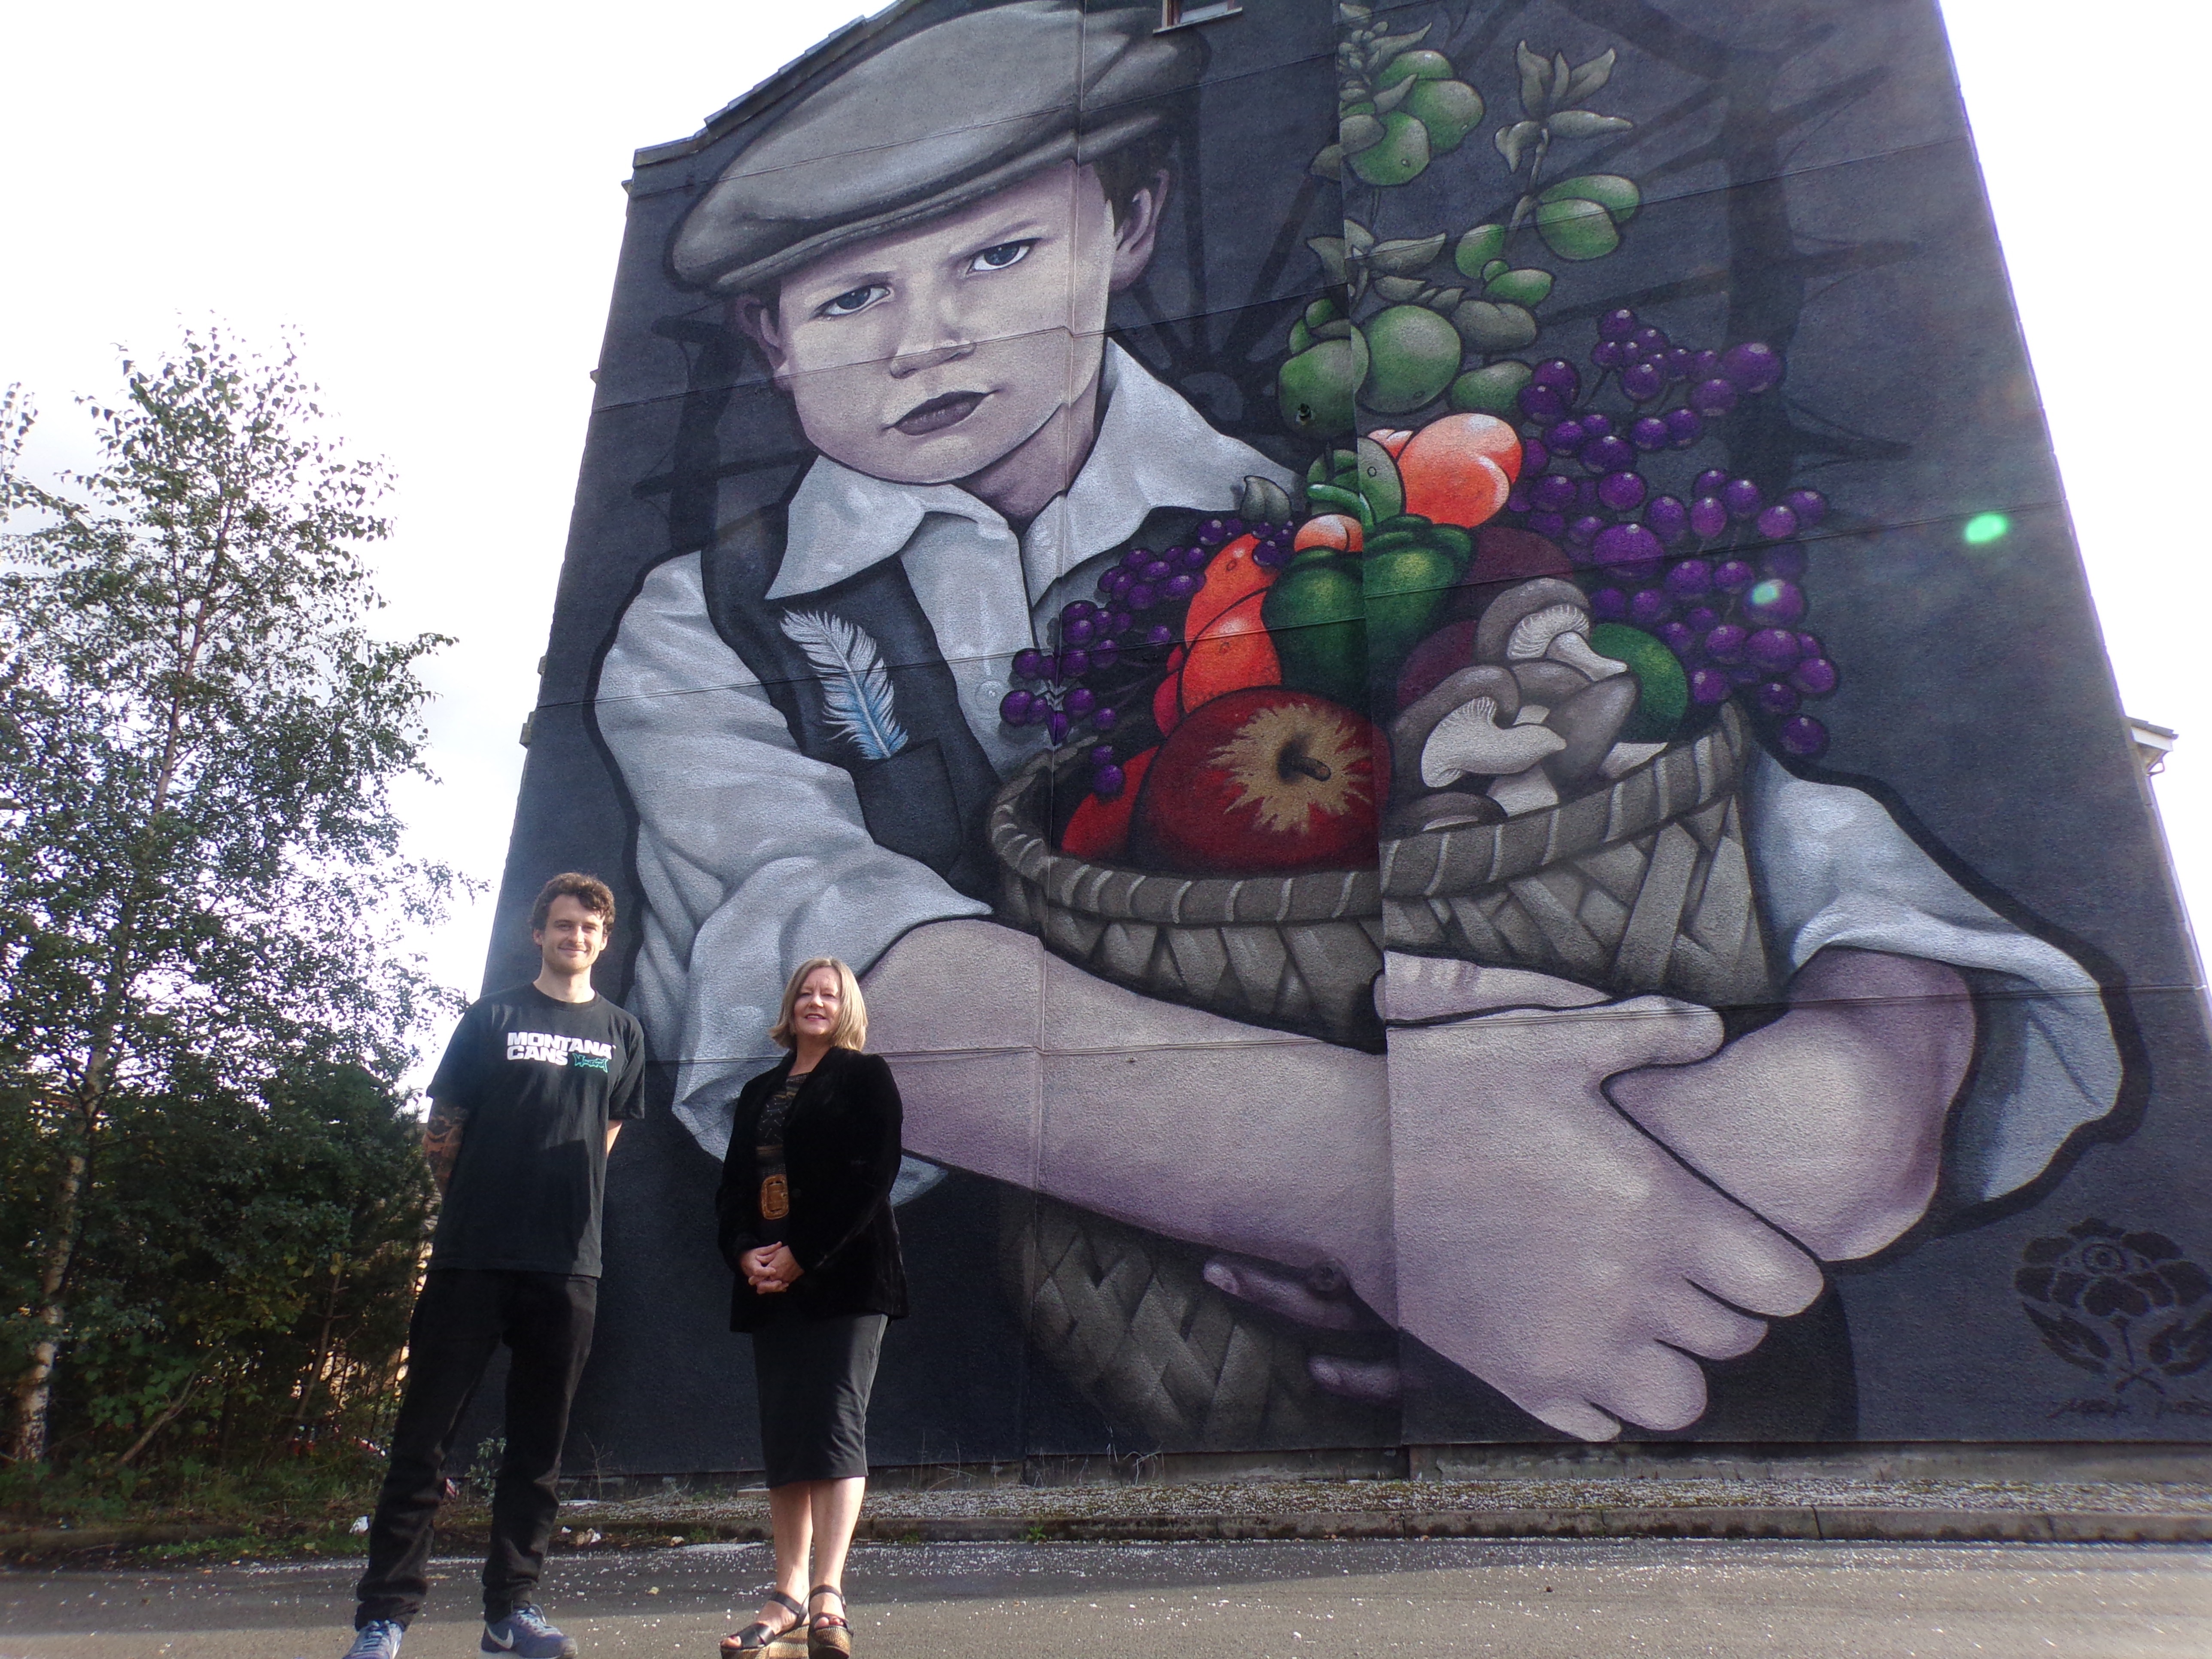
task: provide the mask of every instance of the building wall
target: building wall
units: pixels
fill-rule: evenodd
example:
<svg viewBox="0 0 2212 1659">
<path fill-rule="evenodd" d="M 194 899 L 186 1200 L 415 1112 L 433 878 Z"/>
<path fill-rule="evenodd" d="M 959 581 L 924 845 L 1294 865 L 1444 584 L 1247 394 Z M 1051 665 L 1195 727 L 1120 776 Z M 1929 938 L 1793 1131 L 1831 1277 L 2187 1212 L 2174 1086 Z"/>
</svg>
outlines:
<svg viewBox="0 0 2212 1659">
<path fill-rule="evenodd" d="M 1379 6 L 1372 18 L 1281 0 L 1195 29 L 1180 87 L 1157 98 L 1171 183 L 1148 263 L 1113 295 L 1105 333 L 1132 363 L 1294 489 L 1238 498 L 1242 468 L 1109 547 L 1079 544 L 1026 647 L 1118 646 L 1076 667 L 913 650 L 868 568 L 753 605 L 753 662 L 695 617 L 647 621 L 686 567 L 776 574 L 795 554 L 751 516 L 799 490 L 840 409 L 862 425 L 929 330 L 811 387 L 775 374 L 735 306 L 678 277 L 679 228 L 748 148 L 895 51 L 913 108 L 855 110 L 854 144 L 903 120 L 941 133 L 824 168 L 833 182 L 927 173 L 931 144 L 1039 110 L 1005 108 L 990 52 L 931 53 L 969 14 L 1065 43 L 1061 125 L 1102 145 L 1130 111 L 1076 91 L 1119 15 L 922 0 L 842 38 L 687 142 L 641 153 L 488 980 L 524 977 L 530 895 L 556 869 L 606 875 L 623 906 L 610 989 L 648 1021 L 659 1055 L 653 1113 L 613 1160 L 599 1340 L 578 1415 L 579 1465 L 635 1472 L 757 1468 L 750 1366 L 712 1235 L 723 1101 L 776 1053 L 759 1038 L 787 967 L 832 950 L 867 976 L 919 1152 L 899 1194 L 915 1309 L 889 1336 L 871 1429 L 876 1461 L 1589 1438 L 1798 1441 L 2201 1439 L 2212 1399 L 2203 1000 L 2098 634 L 1934 4 L 1815 0 Z M 834 638 L 781 679 L 791 617 L 836 617 L 884 661 L 900 743 L 843 734 Z M 1532 669 L 1503 621 L 1563 605 L 1587 640 Z M 1122 437 L 1104 497 L 1205 447 Z M 938 331 L 986 368 L 1011 349 L 983 301 Z M 1473 727 L 1501 680 L 1562 744 Z M 1653 449 L 1553 430 L 1596 411 L 1614 436 L 1695 404 Z M 1078 388 L 1103 348 L 1071 304 L 1051 333 Z M 1016 786 L 981 807 L 956 783 L 963 755 Z M 1072 723 L 1004 724 L 988 709 L 1019 691 Z M 1425 745 L 1407 718 L 1459 708 L 1462 743 Z M 1490 743 L 1533 772 L 1444 775 Z M 1345 79 L 1427 82 L 1395 104 Z M 704 928 L 670 895 L 716 896 Z"/>
</svg>

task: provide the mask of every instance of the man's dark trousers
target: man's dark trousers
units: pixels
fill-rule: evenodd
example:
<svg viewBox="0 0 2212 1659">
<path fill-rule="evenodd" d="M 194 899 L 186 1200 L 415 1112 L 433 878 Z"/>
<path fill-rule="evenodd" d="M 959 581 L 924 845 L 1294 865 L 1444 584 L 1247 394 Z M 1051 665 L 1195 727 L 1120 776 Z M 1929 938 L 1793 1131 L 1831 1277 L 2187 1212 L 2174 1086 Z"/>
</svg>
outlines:
<svg viewBox="0 0 2212 1659">
<path fill-rule="evenodd" d="M 533 1272 L 434 1268 L 427 1273 L 410 1323 L 407 1385 L 393 1433 L 390 1463 L 369 1531 L 368 1570 L 356 1587 L 356 1628 L 379 1618 L 406 1623 L 420 1610 L 427 1590 L 426 1571 L 450 1444 L 494 1351 L 502 1340 L 511 1349 L 505 1415 L 505 1450 L 495 1488 L 490 1543 L 483 1574 L 486 1621 L 505 1619 L 515 1603 L 532 1600 L 556 1513 L 559 1464 L 570 1404 L 590 1349 L 598 1279 Z"/>
</svg>

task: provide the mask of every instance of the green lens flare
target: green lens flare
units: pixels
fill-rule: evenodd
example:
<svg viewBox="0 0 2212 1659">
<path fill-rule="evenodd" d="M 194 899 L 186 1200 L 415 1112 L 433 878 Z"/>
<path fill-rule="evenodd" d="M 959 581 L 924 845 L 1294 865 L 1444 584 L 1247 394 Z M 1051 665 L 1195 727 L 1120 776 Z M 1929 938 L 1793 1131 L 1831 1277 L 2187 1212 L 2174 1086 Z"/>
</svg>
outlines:
<svg viewBox="0 0 2212 1659">
<path fill-rule="evenodd" d="M 1976 546 L 1984 545 L 2002 538 L 2008 532 L 2010 526 L 2008 517 L 2001 513 L 1989 512 L 1975 515 L 1967 520 L 1962 529 L 1962 538 L 1968 545 Z"/>
</svg>

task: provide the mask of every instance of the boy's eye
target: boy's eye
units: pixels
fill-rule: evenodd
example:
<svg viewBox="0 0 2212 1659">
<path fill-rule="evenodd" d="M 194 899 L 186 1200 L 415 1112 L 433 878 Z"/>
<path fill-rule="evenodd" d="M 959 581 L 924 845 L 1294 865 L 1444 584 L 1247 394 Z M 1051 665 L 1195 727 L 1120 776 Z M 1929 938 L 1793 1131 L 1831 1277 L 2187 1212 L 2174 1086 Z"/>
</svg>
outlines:
<svg viewBox="0 0 2212 1659">
<path fill-rule="evenodd" d="M 984 250 L 973 258 L 969 269 L 976 271 L 1004 270 L 1019 263 L 1035 246 L 1034 238 L 1002 243 Z"/>
<path fill-rule="evenodd" d="M 888 288 L 882 284 L 866 284 L 842 293 L 826 302 L 820 309 L 820 315 L 830 317 L 849 316 L 865 309 L 889 293 Z"/>
</svg>

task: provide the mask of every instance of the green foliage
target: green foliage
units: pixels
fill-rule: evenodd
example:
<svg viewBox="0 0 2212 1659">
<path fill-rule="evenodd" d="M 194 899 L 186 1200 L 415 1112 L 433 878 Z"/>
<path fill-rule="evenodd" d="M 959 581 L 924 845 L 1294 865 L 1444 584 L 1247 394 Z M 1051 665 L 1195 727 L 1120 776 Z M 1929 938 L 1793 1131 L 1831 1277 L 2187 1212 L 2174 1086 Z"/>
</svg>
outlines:
<svg viewBox="0 0 2212 1659">
<path fill-rule="evenodd" d="M 379 605 L 362 548 L 384 536 L 381 469 L 343 456 L 289 354 L 272 362 L 241 356 L 210 332 L 152 365 L 125 362 L 125 396 L 112 407 L 91 403 L 98 456 L 91 469 L 33 484 L 15 465 L 28 415 L 12 397 L 0 415 L 7 526 L 0 568 L 0 1083 L 9 1308 L 0 1340 L 16 1382 L 16 1455 L 42 1456 L 58 1363 L 69 1432 L 105 1455 L 124 1455 L 146 1431 L 230 1433 L 289 1391 L 332 1385 L 333 1336 L 301 1346 L 312 1304 L 388 1361 L 398 1340 L 363 1300 L 404 1284 L 422 1237 L 421 1173 L 401 1157 L 407 1128 L 394 1086 L 429 1018 L 449 1005 L 399 939 L 439 916 L 453 874 L 403 856 L 389 784 L 422 768 L 419 661 L 441 638 L 381 639 L 365 623 Z"/>
</svg>

